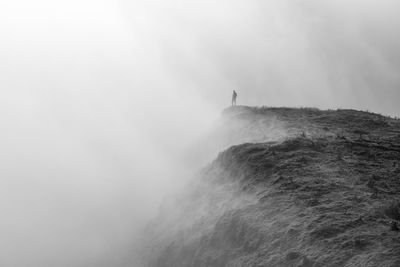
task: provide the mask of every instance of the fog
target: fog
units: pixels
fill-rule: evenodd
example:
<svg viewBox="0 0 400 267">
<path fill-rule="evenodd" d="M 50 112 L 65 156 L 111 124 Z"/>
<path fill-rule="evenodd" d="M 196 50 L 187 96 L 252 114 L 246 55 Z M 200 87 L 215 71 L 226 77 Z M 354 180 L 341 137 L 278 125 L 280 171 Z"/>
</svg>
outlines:
<svg viewBox="0 0 400 267">
<path fill-rule="evenodd" d="M 365 109 L 396 116 L 400 115 L 399 100 L 400 41 L 398 12 L 400 5 L 396 0 L 362 1 L 289 0 L 254 1 L 184 1 L 176 0 L 130 1 L 90 0 L 52 1 L 2 0 L 0 4 L 0 160 L 0 236 L 0 265 L 5 266 L 123 266 L 137 232 L 155 214 L 163 196 L 175 191 L 198 167 L 181 163 L 189 148 L 209 132 L 223 108 L 229 106 L 232 89 L 238 91 L 238 104 L 277 106 L 309 106 L 323 108 L 346 108 Z"/>
</svg>

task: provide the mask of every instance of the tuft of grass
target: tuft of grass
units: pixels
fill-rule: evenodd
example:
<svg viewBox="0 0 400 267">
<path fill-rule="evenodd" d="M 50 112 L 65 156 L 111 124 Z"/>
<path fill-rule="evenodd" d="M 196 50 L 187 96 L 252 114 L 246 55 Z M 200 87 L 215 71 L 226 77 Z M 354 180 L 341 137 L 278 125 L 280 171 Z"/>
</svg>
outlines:
<svg viewBox="0 0 400 267">
<path fill-rule="evenodd" d="M 385 208 L 384 207 L 383 213 L 388 217 L 394 220 L 399 221 L 400 221 L 400 202 L 393 202 Z"/>
<path fill-rule="evenodd" d="M 360 141 L 362 138 L 363 140 L 362 136 L 364 135 L 368 135 L 370 133 L 362 129 L 357 129 L 353 131 L 354 134 L 358 134 L 359 136 Z"/>
<path fill-rule="evenodd" d="M 398 226 L 396 221 L 392 221 L 391 224 L 391 230 L 394 231 L 400 231 L 399 227 Z"/>
</svg>

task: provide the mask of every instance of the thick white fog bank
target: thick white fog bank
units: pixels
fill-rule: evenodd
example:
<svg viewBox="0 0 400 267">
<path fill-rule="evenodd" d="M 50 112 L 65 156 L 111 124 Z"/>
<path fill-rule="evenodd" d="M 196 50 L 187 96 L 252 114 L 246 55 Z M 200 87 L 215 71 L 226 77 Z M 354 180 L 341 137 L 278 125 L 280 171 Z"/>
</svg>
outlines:
<svg viewBox="0 0 400 267">
<path fill-rule="evenodd" d="M 393 0 L 367 1 L 255 1 L 176 1 L 90 1 L 5 0 L 0 2 L 0 213 L 0 266 L 116 266 L 129 251 L 136 233 L 155 212 L 164 195 L 172 193 L 195 170 L 181 161 L 188 148 L 199 140 L 217 118 L 221 110 L 230 104 L 230 92 L 235 88 L 239 93 L 238 103 L 247 105 L 314 106 L 326 108 L 346 107 L 365 109 L 396 115 L 400 114 L 398 105 L 400 80 L 398 74 L 400 66 L 397 2 Z"/>
<path fill-rule="evenodd" d="M 155 49 L 148 48 L 139 34 L 130 28 L 118 14 L 118 9 L 109 2 L 82 2 L 56 3 L 49 1 L 11 1 L 1 3 L 0 86 L 1 159 L 0 180 L 0 211 L 2 219 L 0 225 L 1 266 L 118 266 L 130 252 L 137 231 L 156 211 L 162 197 L 174 190 L 178 180 L 176 176 L 185 172 L 176 160 L 185 146 L 198 136 L 214 116 L 215 111 L 205 103 L 194 87 L 182 89 L 180 83 L 171 78 L 165 70 Z"/>
</svg>

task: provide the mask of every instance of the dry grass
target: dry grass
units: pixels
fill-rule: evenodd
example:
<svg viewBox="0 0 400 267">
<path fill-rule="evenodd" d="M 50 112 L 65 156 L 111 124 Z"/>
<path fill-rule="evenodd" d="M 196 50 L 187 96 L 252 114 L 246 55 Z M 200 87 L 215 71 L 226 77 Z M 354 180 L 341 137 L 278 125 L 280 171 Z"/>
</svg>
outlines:
<svg viewBox="0 0 400 267">
<path fill-rule="evenodd" d="M 256 123 L 262 116 L 278 118 L 285 125 L 288 135 L 285 141 L 275 143 L 248 143 L 234 146 L 219 154 L 218 158 L 203 172 L 203 180 L 216 181 L 221 177 L 225 178 L 224 182 L 238 184 L 238 195 L 243 194 L 254 197 L 257 201 L 226 212 L 209 225 L 209 231 L 190 239 L 179 233 L 165 247 L 164 253 L 156 255 L 152 266 L 310 266 L 400 266 L 400 235 L 394 230 L 392 221 L 400 221 L 400 170 L 398 166 L 400 155 L 400 122 L 395 119 L 372 113 L 352 110 L 325 111 L 312 108 L 246 108 L 233 116 Z M 184 205 L 195 207 L 196 199 Z M 224 115 L 229 117 L 233 110 L 226 110 Z M 219 205 L 214 201 L 209 208 Z M 207 192 L 204 192 L 203 198 L 207 198 Z"/>
</svg>

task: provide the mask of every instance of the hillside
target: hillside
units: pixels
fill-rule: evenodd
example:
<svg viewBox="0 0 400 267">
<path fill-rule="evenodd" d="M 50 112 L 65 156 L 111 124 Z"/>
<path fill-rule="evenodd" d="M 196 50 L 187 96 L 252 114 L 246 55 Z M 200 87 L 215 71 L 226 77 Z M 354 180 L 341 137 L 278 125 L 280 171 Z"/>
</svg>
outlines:
<svg viewBox="0 0 400 267">
<path fill-rule="evenodd" d="M 224 110 L 220 128 L 206 138 L 208 146 L 228 147 L 206 166 L 181 195 L 166 202 L 146 233 L 148 241 L 145 258 L 146 266 L 296 266 L 300 267 L 335 266 L 400 266 L 400 205 L 400 121 L 395 119 L 371 113 L 352 110 L 333 110 L 325 111 L 314 109 L 234 107 Z"/>
</svg>

